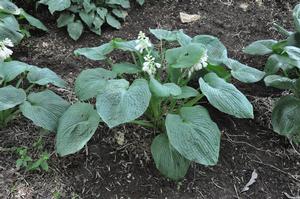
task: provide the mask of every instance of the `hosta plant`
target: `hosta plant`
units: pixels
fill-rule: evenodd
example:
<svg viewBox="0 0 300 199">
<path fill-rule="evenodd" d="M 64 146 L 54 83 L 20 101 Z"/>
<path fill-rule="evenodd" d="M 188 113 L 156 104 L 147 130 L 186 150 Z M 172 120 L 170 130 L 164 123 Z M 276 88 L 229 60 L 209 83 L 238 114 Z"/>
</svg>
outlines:
<svg viewBox="0 0 300 199">
<path fill-rule="evenodd" d="M 273 129 L 277 134 L 283 135 L 292 140 L 296 143 L 300 143 L 300 47 L 300 4 L 293 9 L 293 16 L 295 28 L 295 32 L 290 32 L 275 23 L 276 28 L 287 38 L 279 41 L 273 40 L 260 40 L 251 44 L 244 49 L 244 52 L 253 55 L 269 55 L 268 59 L 265 65 L 266 76 L 264 79 L 266 86 L 268 86 L 291 91 L 286 95 L 281 97 L 273 107 L 272 116 L 272 123 Z"/>
<path fill-rule="evenodd" d="M 1 0 L 0 3 L 0 41 L 5 40 L 3 39 L 9 38 L 14 44 L 18 44 L 28 32 L 27 31 L 23 26 L 19 24 L 19 21 L 25 19 L 30 25 L 34 27 L 42 30 L 47 31 L 47 28 L 37 19 L 27 13 L 21 8 L 19 8 L 13 3 L 9 0 Z"/>
<path fill-rule="evenodd" d="M 99 35 L 101 35 L 101 29 L 102 25 L 106 23 L 112 27 L 120 30 L 121 25 L 120 20 L 124 20 L 128 14 L 126 10 L 130 8 L 130 0 L 39 0 L 37 4 L 43 4 L 48 6 L 49 11 L 53 14 L 56 12 L 60 12 L 59 17 L 57 20 L 57 27 L 66 27 L 69 34 L 72 39 L 77 40 L 82 34 L 84 29 L 84 25 L 88 27 L 90 30 Z M 135 0 L 141 5 L 144 3 L 144 0 Z"/>
<path fill-rule="evenodd" d="M 65 87 L 66 83 L 58 76 L 54 72 L 47 68 L 42 68 L 17 61 L 0 61 L 0 128 L 4 128 L 10 121 L 21 114 L 30 120 L 36 125 L 50 131 L 55 131 L 57 128 L 58 120 L 69 106 L 69 103 L 46 87 L 50 84 L 60 87 Z M 0 49 L 0 55 L 1 53 L 1 47 Z"/>
<path fill-rule="evenodd" d="M 83 55 L 92 60 L 107 60 L 111 65 L 112 69 L 96 68 L 82 71 L 75 82 L 75 92 L 79 100 L 83 101 L 72 105 L 61 118 L 59 123 L 56 144 L 57 152 L 62 156 L 74 153 L 84 146 L 94 133 L 101 120 L 111 128 L 127 123 L 136 124 L 153 129 L 157 134 L 152 143 L 151 150 L 155 163 L 160 172 L 171 179 L 177 180 L 184 177 L 191 163 L 194 162 L 205 165 L 215 165 L 218 160 L 221 134 L 219 128 L 211 118 L 206 108 L 198 104 L 206 98 L 212 105 L 221 111 L 239 118 L 253 118 L 253 110 L 252 106 L 245 96 L 232 84 L 228 81 L 231 75 L 239 80 L 247 82 L 257 82 L 263 77 L 264 73 L 240 63 L 227 57 L 227 51 L 224 45 L 215 37 L 207 35 L 199 35 L 192 38 L 180 31 L 170 31 L 155 29 L 150 32 L 162 42 L 158 46 L 153 45 L 141 31 L 137 40 L 127 41 L 115 39 L 98 47 L 78 49 L 74 52 L 78 55 Z M 132 54 L 132 62 L 116 62 L 106 56 L 114 50 L 121 50 Z M 189 86 L 189 82 L 196 78 L 199 78 L 199 88 L 193 88 Z M 95 107 L 88 102 L 94 98 L 96 99 Z M 172 41 L 174 48 L 167 48 Z"/>
</svg>

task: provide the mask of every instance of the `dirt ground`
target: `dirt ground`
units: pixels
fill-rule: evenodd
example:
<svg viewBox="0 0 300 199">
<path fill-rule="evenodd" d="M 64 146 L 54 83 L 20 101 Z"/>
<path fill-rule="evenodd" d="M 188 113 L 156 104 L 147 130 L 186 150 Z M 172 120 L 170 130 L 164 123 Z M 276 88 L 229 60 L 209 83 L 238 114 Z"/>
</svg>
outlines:
<svg viewBox="0 0 300 199">
<path fill-rule="evenodd" d="M 256 84 L 248 85 L 236 83 L 237 87 L 254 103 L 256 116 L 255 120 L 245 120 L 237 119 L 221 113 L 206 104 L 214 121 L 216 121 L 222 132 L 221 148 L 219 162 L 216 166 L 210 167 L 193 164 L 184 180 L 180 182 L 173 182 L 162 177 L 156 169 L 150 153 L 150 144 L 154 136 L 152 132 L 142 127 L 127 125 L 112 129 L 100 126 L 85 150 L 65 158 L 59 158 L 53 153 L 55 135 L 43 136 L 45 141 L 45 147 L 52 155 L 49 161 L 50 172 L 27 172 L 16 169 L 15 164 L 17 157 L 15 153 L 7 150 L 0 150 L 0 198 L 68 198 L 85 198 L 89 199 L 100 198 L 180 198 L 229 199 L 234 198 L 241 199 L 245 198 L 256 199 L 268 198 L 272 199 L 287 198 L 300 199 L 300 161 L 299 156 L 288 140 L 279 136 L 270 130 L 270 112 L 273 101 L 280 95 L 279 91 L 267 88 L 261 82 Z M 37 32 L 21 44 L 15 51 L 15 58 L 28 63 L 50 68 L 61 75 L 71 85 L 67 90 L 59 90 L 68 98 L 73 99 L 72 83 L 80 71 L 86 68 L 103 66 L 103 63 L 90 61 L 82 57 L 75 57 L 73 53 L 76 48 L 97 46 L 116 37 L 131 39 L 135 38 L 140 30 L 147 33 L 148 28 L 182 29 L 191 36 L 202 34 L 209 34 L 217 36 L 228 48 L 230 57 L 237 59 L 261 70 L 267 58 L 251 57 L 242 53 L 242 48 L 253 41 L 271 38 L 279 39 L 280 37 L 272 28 L 272 22 L 278 22 L 291 29 L 291 10 L 296 4 L 297 0 L 209 0 L 147 0 L 143 7 L 134 5 L 120 31 L 106 27 L 101 37 L 86 31 L 77 43 L 71 40 L 64 29 L 57 29 L 52 18 L 43 12 L 41 16 L 50 30 L 48 34 Z M 8 148 L 16 146 L 30 146 L 40 136 L 41 130 L 35 127 L 25 119 L 19 119 L 11 123 L 8 128 L 0 130 L 0 149 Z M 179 12 L 186 12 L 190 14 L 200 14 L 201 20 L 187 24 L 181 24 L 179 17 Z M 258 174 L 257 182 L 246 192 L 241 191 L 250 178 L 254 169 Z M 116 137 L 120 132 L 125 134 L 125 145 L 117 145 Z M 118 54 L 114 59 L 119 59 L 122 54 Z"/>
</svg>

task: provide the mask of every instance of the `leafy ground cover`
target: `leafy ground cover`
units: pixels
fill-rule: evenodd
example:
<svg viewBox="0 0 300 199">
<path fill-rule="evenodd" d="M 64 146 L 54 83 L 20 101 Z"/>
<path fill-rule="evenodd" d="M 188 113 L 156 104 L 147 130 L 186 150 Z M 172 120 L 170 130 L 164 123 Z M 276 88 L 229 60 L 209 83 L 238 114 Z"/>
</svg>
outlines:
<svg viewBox="0 0 300 199">
<path fill-rule="evenodd" d="M 299 170 L 300 166 L 299 156 L 291 144 L 285 138 L 273 133 L 270 127 L 270 114 L 273 101 L 282 95 L 281 91 L 270 88 L 266 88 L 262 82 L 251 85 L 234 82 L 235 86 L 239 88 L 254 104 L 256 119 L 248 120 L 231 118 L 220 113 L 206 103 L 201 104 L 208 109 L 212 118 L 219 126 L 222 136 L 219 164 L 213 167 L 205 167 L 200 165 L 192 164 L 185 179 L 179 183 L 172 182 L 162 177 L 155 168 L 150 149 L 151 141 L 154 137 L 153 133 L 148 129 L 131 125 L 126 125 L 110 130 L 105 127 L 99 127 L 86 149 L 78 153 L 61 159 L 52 153 L 48 161 L 49 167 L 49 172 L 27 172 L 15 169 L 15 162 L 19 156 L 8 149 L 14 146 L 25 146 L 30 147 L 39 138 L 41 131 L 27 119 L 14 120 L 8 128 L 0 131 L 0 192 L 4 198 L 129 198 L 274 198 L 285 198 L 289 196 L 299 196 L 300 189 Z M 66 31 L 55 27 L 55 19 L 45 14 L 39 14 L 49 29 L 49 33 L 37 32 L 30 38 L 23 41 L 19 47 L 14 50 L 16 59 L 35 65 L 47 67 L 59 74 L 69 83 L 69 87 L 63 89 L 51 88 L 70 101 L 76 101 L 72 88 L 76 78 L 83 69 L 100 67 L 107 68 L 107 65 L 74 56 L 73 51 L 78 48 L 97 46 L 107 42 L 116 37 L 134 39 L 140 30 L 148 33 L 148 28 L 183 29 L 189 35 L 208 34 L 217 36 L 228 48 L 229 56 L 262 70 L 267 57 L 258 59 L 242 53 L 242 47 L 256 40 L 272 38 L 277 39 L 282 38 L 271 27 L 273 22 L 283 22 L 284 27 L 292 28 L 290 12 L 298 1 L 257 1 L 250 3 L 246 1 L 198 1 L 194 0 L 178 1 L 160 0 L 146 2 L 144 7 L 134 6 L 120 31 L 116 31 L 108 27 L 104 29 L 101 37 L 87 31 L 76 43 L 69 38 Z M 181 11 L 193 14 L 198 13 L 201 17 L 200 21 L 183 25 L 178 18 Z M 247 192 L 240 192 L 250 179 L 253 169 L 258 173 L 257 181 Z M 54 135 L 44 135 L 44 148 L 48 151 L 54 151 L 53 144 L 55 139 Z M 126 55 L 122 53 L 115 53 L 111 55 L 113 59 L 127 59 Z M 39 155 L 37 151 L 30 151 L 30 155 L 34 158 Z"/>
</svg>

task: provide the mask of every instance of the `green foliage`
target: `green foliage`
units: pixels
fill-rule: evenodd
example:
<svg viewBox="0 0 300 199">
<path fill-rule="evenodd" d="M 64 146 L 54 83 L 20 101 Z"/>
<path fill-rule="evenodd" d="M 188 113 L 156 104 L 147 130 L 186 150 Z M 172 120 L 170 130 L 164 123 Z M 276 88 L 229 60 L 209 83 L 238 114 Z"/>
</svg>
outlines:
<svg viewBox="0 0 300 199">
<path fill-rule="evenodd" d="M 85 26 L 95 33 L 101 35 L 102 26 L 106 23 L 110 26 L 116 29 L 121 29 L 121 22 L 119 21 L 124 21 L 128 14 L 126 10 L 130 8 L 130 0 L 39 0 L 36 4 L 42 4 L 47 6 L 51 14 L 58 12 L 60 13 L 57 22 L 57 27 L 67 27 L 68 32 L 70 36 L 73 40 L 78 40 L 82 34 Z M 145 0 L 135 0 L 142 6 Z"/>
<path fill-rule="evenodd" d="M 161 41 L 162 48 L 156 49 L 147 37 L 141 31 L 137 40 L 127 41 L 119 39 L 115 39 L 98 47 L 90 48 L 82 48 L 75 51 L 75 55 L 83 55 L 93 60 L 105 60 L 107 55 L 114 50 L 129 52 L 132 56 L 132 63 L 108 60 L 112 67 L 112 71 L 101 68 L 89 69 L 81 72 L 75 83 L 75 91 L 78 99 L 85 101 L 96 98 L 95 111 L 92 106 L 81 102 L 70 107 L 77 111 L 67 111 L 61 119 L 59 124 L 57 138 L 57 150 L 61 156 L 73 153 L 81 149 L 91 137 L 100 119 L 111 128 L 126 123 L 132 123 L 151 128 L 162 134 L 157 135 L 152 144 L 151 151 L 156 165 L 163 175 L 175 180 L 180 180 L 185 176 L 191 161 L 206 165 L 213 165 L 217 164 L 219 153 L 221 132 L 210 117 L 208 112 L 204 107 L 196 105 L 204 96 L 215 107 L 221 111 L 239 118 L 253 118 L 253 108 L 245 96 L 233 85 L 227 81 L 232 73 L 241 80 L 247 82 L 259 81 L 264 73 L 228 58 L 225 46 L 215 37 L 206 35 L 200 35 L 192 38 L 180 31 L 170 31 L 157 29 L 150 32 Z M 195 78 L 199 78 L 199 88 L 195 89 L 188 86 L 189 82 Z M 85 117 L 81 120 L 86 111 L 92 115 L 93 122 Z M 168 49 L 166 43 L 173 42 L 174 48 Z M 68 128 L 66 120 L 71 120 L 70 124 L 76 123 Z M 133 74 L 130 82 L 124 78 Z M 251 78 L 241 76 L 239 70 Z M 97 119 L 93 112 L 97 112 L 101 118 Z M 110 1 L 116 3 L 119 1 Z"/>
<path fill-rule="evenodd" d="M 33 146 L 29 149 L 26 147 L 20 147 L 16 148 L 16 152 L 19 158 L 17 159 L 16 164 L 17 169 L 23 168 L 27 171 L 34 171 L 42 169 L 43 170 L 48 172 L 49 168 L 47 161 L 49 160 L 50 156 L 49 152 L 43 151 L 44 145 L 42 138 L 40 137 L 34 144 L 33 142 Z M 37 158 L 34 159 L 29 153 L 29 151 L 33 153 L 36 153 Z"/>
<path fill-rule="evenodd" d="M 19 21 L 20 20 L 25 19 L 31 26 L 42 30 L 47 31 L 47 29 L 43 24 L 42 22 L 25 12 L 22 8 L 19 8 L 13 3 L 9 0 L 4 0 L 0 1 L 0 41 L 9 38 L 14 44 L 18 44 L 22 39 L 25 35 L 24 32 L 27 32 L 24 28 L 20 26 Z"/>
<path fill-rule="evenodd" d="M 278 89 L 289 90 L 291 94 L 290 95 L 281 97 L 275 105 L 272 112 L 272 123 L 274 131 L 279 134 L 287 137 L 297 143 L 299 143 L 300 129 L 299 122 L 300 124 L 300 118 L 299 114 L 300 106 L 299 102 L 300 98 L 300 46 L 300 4 L 294 8 L 293 13 L 295 32 L 291 32 L 276 24 L 274 24 L 276 29 L 286 37 L 286 39 L 278 41 L 274 40 L 262 40 L 256 41 L 249 45 L 244 50 L 245 53 L 253 55 L 270 55 L 265 66 L 264 70 L 266 74 L 264 81 L 267 86 L 273 87 Z"/>
<path fill-rule="evenodd" d="M 53 92 L 45 88 L 40 92 L 32 92 L 33 87 L 40 88 L 47 86 L 50 84 L 60 87 L 64 87 L 66 83 L 52 71 L 47 68 L 41 68 L 16 61 L 10 61 L 6 62 L 0 62 L 0 75 L 1 79 L 0 84 L 0 127 L 6 126 L 8 122 L 18 116 L 20 112 L 27 118 L 29 119 L 36 125 L 50 131 L 56 131 L 58 120 L 69 106 L 69 103 L 64 100 Z"/>
</svg>

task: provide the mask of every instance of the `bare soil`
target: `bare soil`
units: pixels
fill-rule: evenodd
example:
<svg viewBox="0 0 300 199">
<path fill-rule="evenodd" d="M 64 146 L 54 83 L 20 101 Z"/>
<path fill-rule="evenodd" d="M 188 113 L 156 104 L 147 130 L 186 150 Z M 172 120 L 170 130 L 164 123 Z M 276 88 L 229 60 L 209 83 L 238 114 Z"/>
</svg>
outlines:
<svg viewBox="0 0 300 199">
<path fill-rule="evenodd" d="M 255 106 L 256 120 L 241 120 L 223 114 L 206 104 L 212 117 L 217 123 L 222 132 L 222 137 L 219 163 L 215 166 L 209 167 L 193 164 L 184 180 L 180 182 L 173 182 L 161 176 L 156 169 L 150 153 L 150 145 L 154 136 L 153 132 L 138 126 L 126 125 L 111 129 L 101 125 L 85 150 L 65 158 L 59 158 L 53 152 L 55 135 L 43 135 L 45 142 L 45 149 L 52 153 L 49 163 L 50 172 L 27 172 L 15 169 L 16 153 L 5 149 L 17 146 L 26 146 L 30 147 L 41 134 L 41 130 L 35 127 L 25 119 L 18 119 L 11 123 L 8 128 L 0 130 L 0 198 L 54 198 L 59 195 L 63 198 L 201 198 L 209 199 L 254 198 L 300 198 L 300 162 L 299 156 L 288 140 L 274 133 L 270 128 L 270 112 L 272 104 L 281 93 L 276 90 L 267 88 L 261 83 L 249 85 L 235 83 L 237 87 L 251 99 Z M 134 5 L 121 30 L 114 30 L 108 27 L 104 29 L 101 38 L 87 31 L 77 43 L 71 40 L 64 29 L 57 29 L 54 22 L 54 18 L 44 12 L 40 14 L 51 31 L 47 34 L 39 32 L 35 33 L 15 50 L 15 58 L 28 63 L 53 69 L 69 82 L 70 86 L 67 90 L 59 90 L 66 98 L 73 99 L 72 85 L 79 72 L 86 68 L 105 66 L 105 64 L 88 60 L 82 57 L 75 57 L 73 53 L 76 48 L 97 46 L 116 37 L 134 39 L 140 30 L 147 32 L 148 28 L 182 29 L 191 36 L 202 34 L 216 35 L 228 48 L 230 57 L 237 59 L 254 67 L 262 69 L 266 58 L 251 57 L 242 53 L 242 48 L 253 41 L 261 39 L 276 38 L 281 38 L 272 27 L 272 22 L 279 22 L 288 28 L 292 28 L 291 11 L 296 4 L 297 0 L 258 0 L 254 1 L 230 0 L 146 0 L 146 4 L 142 7 Z M 201 15 L 201 20 L 188 24 L 181 24 L 179 17 L 179 12 Z M 257 182 L 246 192 L 241 191 L 250 178 L 253 170 L 257 170 L 258 176 Z M 115 136 L 125 133 L 125 143 L 121 145 L 117 144 Z M 122 59 L 122 53 L 113 57 L 113 59 Z"/>
</svg>

